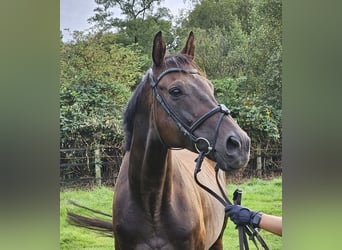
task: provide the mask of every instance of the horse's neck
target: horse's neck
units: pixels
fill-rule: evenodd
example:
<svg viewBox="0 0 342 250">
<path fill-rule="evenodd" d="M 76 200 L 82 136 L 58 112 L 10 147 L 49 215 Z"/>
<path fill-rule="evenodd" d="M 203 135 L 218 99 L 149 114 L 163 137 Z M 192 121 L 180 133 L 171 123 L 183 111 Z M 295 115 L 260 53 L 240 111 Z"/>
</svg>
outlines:
<svg viewBox="0 0 342 250">
<path fill-rule="evenodd" d="M 152 213 L 160 207 L 161 203 L 167 199 L 170 192 L 171 183 L 170 179 L 172 169 L 168 166 L 170 163 L 169 154 L 167 149 L 161 141 L 157 132 L 152 128 L 147 128 L 146 124 L 139 123 L 139 128 L 135 129 L 136 132 L 134 133 L 130 151 L 129 168 L 129 181 L 132 194 L 142 203 L 144 207 Z"/>
</svg>

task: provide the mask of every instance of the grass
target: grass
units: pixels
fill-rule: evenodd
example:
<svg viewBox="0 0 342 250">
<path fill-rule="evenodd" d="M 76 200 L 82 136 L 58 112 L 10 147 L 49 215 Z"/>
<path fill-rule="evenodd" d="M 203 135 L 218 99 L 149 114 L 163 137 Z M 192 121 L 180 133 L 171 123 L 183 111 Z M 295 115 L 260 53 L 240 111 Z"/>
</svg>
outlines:
<svg viewBox="0 0 342 250">
<path fill-rule="evenodd" d="M 73 226 L 67 223 L 66 219 L 67 209 L 71 210 L 76 213 L 87 215 L 85 211 L 74 206 L 68 203 L 69 199 L 81 205 L 111 214 L 112 201 L 113 197 L 113 193 L 112 189 L 105 187 L 97 187 L 91 190 L 74 190 L 64 191 L 60 193 L 60 249 L 68 249 L 72 250 L 81 249 L 113 249 L 113 239 L 108 237 L 104 237 L 98 233 L 88 229 Z M 103 217 L 105 219 L 109 219 L 104 217 Z"/>
<path fill-rule="evenodd" d="M 90 230 L 69 225 L 66 221 L 67 208 L 74 212 L 87 215 L 84 210 L 75 207 L 67 203 L 70 199 L 82 205 L 111 214 L 112 200 L 113 192 L 111 188 L 101 187 L 97 187 L 90 190 L 65 190 L 60 193 L 60 249 L 100 249 L 105 250 L 114 248 L 113 238 L 103 236 Z M 233 193 L 236 188 L 240 188 L 243 192 L 242 199 L 242 205 L 246 206 L 253 210 L 275 215 L 282 216 L 282 179 L 280 177 L 269 180 L 251 179 L 244 183 L 240 184 L 228 184 L 228 195 L 230 199 Z M 224 249 L 239 249 L 238 240 L 238 233 L 233 223 L 229 220 L 224 235 Z M 262 230 L 260 233 L 271 250 L 282 249 L 282 238 Z M 250 250 L 256 249 L 252 241 L 249 241 Z M 105 217 L 103 219 L 109 219 Z"/>
</svg>

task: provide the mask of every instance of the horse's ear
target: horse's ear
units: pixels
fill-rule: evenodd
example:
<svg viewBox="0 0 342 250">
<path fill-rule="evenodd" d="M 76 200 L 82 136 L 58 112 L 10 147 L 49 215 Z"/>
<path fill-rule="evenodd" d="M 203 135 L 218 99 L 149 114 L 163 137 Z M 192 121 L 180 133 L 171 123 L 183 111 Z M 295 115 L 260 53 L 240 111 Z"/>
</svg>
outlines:
<svg viewBox="0 0 342 250">
<path fill-rule="evenodd" d="M 162 32 L 160 30 L 155 36 L 153 44 L 152 56 L 154 65 L 158 67 L 159 67 L 163 64 L 166 51 L 166 45 L 165 41 L 162 36 Z"/>
<path fill-rule="evenodd" d="M 185 46 L 181 51 L 182 54 L 186 54 L 187 55 L 192 59 L 194 58 L 195 48 L 195 37 L 192 31 L 191 31 L 188 38 Z"/>
</svg>

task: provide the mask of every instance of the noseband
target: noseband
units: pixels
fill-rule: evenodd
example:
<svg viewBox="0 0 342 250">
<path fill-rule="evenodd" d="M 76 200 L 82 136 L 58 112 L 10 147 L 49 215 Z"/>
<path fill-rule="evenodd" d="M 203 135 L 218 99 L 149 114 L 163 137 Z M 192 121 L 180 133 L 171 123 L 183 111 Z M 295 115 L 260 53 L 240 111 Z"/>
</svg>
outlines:
<svg viewBox="0 0 342 250">
<path fill-rule="evenodd" d="M 156 98 L 161 105 L 165 111 L 172 119 L 183 133 L 188 136 L 194 144 L 196 149 L 199 153 L 204 151 L 206 155 L 215 150 L 215 146 L 218 135 L 218 131 L 224 116 L 230 114 L 230 110 L 223 104 L 221 104 L 204 114 L 195 121 L 189 126 L 185 122 L 181 120 L 177 114 L 168 104 L 163 97 L 158 91 L 157 86 L 161 79 L 166 75 L 170 73 L 200 74 L 197 70 L 193 69 L 191 70 L 187 70 L 179 68 L 169 68 L 161 73 L 154 81 L 152 69 L 150 69 L 150 73 L 149 75 L 150 79 L 150 83 Z M 193 132 L 208 119 L 217 113 L 221 113 L 217 123 L 215 131 L 215 135 L 213 139 L 212 143 L 207 139 L 203 137 L 197 137 Z M 198 143 L 202 141 L 207 144 L 206 150 L 199 149 Z"/>
</svg>

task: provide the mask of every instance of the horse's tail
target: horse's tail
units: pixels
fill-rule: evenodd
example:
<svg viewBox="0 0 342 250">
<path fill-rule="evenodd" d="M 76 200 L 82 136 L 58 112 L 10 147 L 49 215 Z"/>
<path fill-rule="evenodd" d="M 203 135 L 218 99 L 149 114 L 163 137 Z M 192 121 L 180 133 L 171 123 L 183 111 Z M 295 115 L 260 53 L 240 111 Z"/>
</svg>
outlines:
<svg viewBox="0 0 342 250">
<path fill-rule="evenodd" d="M 83 227 L 100 232 L 106 235 L 106 236 L 113 237 L 113 226 L 112 221 L 106 220 L 101 219 L 93 217 L 87 217 L 73 213 L 73 212 L 68 211 L 67 214 L 67 221 L 71 224 L 79 227 Z M 88 208 L 80 205 L 72 201 L 69 202 L 76 206 L 90 211 L 94 213 L 104 215 L 108 217 L 113 217 L 109 214 L 103 213 L 103 212 Z"/>
</svg>

